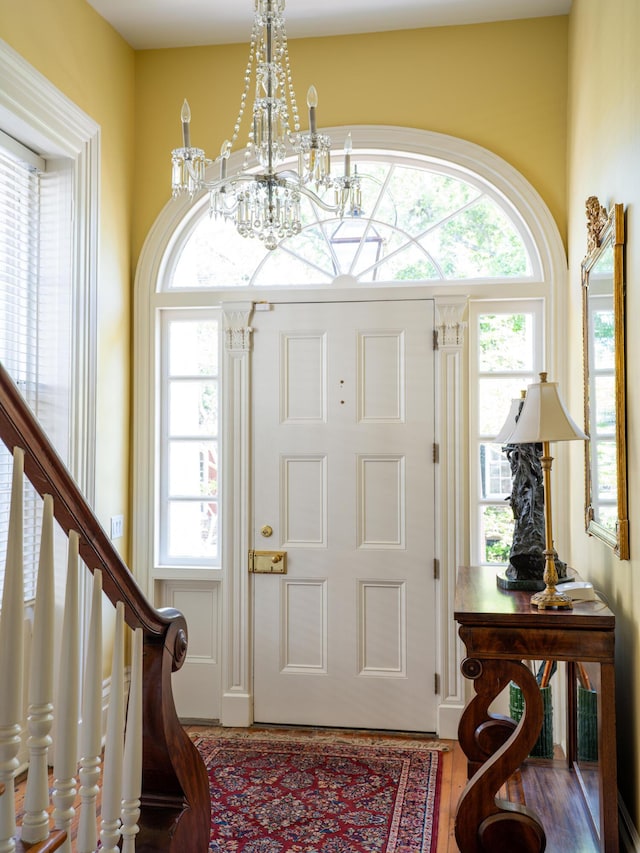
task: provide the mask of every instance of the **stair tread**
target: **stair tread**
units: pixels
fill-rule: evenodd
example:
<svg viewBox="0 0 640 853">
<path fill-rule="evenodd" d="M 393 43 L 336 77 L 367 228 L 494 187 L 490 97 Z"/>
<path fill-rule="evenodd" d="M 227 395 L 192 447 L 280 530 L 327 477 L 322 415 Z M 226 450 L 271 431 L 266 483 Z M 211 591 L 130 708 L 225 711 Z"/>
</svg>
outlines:
<svg viewBox="0 0 640 853">
<path fill-rule="evenodd" d="M 16 853 L 52 853 L 60 848 L 66 839 L 67 835 L 65 831 L 61 830 L 52 830 L 49 834 L 48 838 L 42 841 L 31 844 L 24 842 L 18 837 L 16 840 L 16 845 L 15 849 Z"/>
</svg>

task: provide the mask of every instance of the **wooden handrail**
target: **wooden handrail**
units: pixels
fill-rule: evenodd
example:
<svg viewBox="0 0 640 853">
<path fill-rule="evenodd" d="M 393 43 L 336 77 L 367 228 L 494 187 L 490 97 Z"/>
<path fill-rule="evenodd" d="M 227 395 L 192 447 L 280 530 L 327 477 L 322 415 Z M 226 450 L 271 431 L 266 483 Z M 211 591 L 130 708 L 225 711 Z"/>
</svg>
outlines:
<svg viewBox="0 0 640 853">
<path fill-rule="evenodd" d="M 16 446 L 25 452 L 25 474 L 40 495 L 53 495 L 55 519 L 67 535 L 74 529 L 80 536 L 79 553 L 90 571 L 102 569 L 104 592 L 112 603 L 123 602 L 126 622 L 132 629 L 141 628 L 144 636 L 143 669 L 143 759 L 140 828 L 136 841 L 137 853 L 199 853 L 208 850 L 210 833 L 210 802 L 208 780 L 204 763 L 179 722 L 173 701 L 171 674 L 181 668 L 186 658 L 188 637 L 186 620 L 180 612 L 171 608 L 156 609 L 150 604 L 118 553 L 6 369 L 0 363 L 0 438 L 12 453 Z"/>
</svg>

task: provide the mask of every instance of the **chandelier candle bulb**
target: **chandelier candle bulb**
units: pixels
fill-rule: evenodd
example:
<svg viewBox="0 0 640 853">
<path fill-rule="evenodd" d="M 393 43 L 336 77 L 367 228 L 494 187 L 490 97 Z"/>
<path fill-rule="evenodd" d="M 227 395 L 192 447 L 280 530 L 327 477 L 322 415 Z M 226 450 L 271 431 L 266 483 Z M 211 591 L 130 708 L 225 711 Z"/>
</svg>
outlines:
<svg viewBox="0 0 640 853">
<path fill-rule="evenodd" d="M 191 111 L 187 100 L 185 99 L 182 107 L 181 114 L 183 141 L 183 146 L 186 150 L 190 148 L 190 129 Z"/>
<path fill-rule="evenodd" d="M 312 85 L 309 89 L 307 95 L 307 105 L 309 109 L 309 130 L 312 135 L 317 134 L 317 126 L 316 113 L 318 102 L 318 96 L 316 88 Z"/>
<path fill-rule="evenodd" d="M 345 160 L 344 164 L 345 174 L 346 177 L 350 177 L 351 173 L 351 156 L 353 148 L 352 142 L 352 138 L 351 133 L 348 133 L 344 144 L 344 148 Z"/>
<path fill-rule="evenodd" d="M 220 180 L 223 181 L 226 179 L 227 165 L 227 161 L 231 148 L 231 143 L 227 140 L 225 140 L 221 147 L 220 154 Z"/>
</svg>

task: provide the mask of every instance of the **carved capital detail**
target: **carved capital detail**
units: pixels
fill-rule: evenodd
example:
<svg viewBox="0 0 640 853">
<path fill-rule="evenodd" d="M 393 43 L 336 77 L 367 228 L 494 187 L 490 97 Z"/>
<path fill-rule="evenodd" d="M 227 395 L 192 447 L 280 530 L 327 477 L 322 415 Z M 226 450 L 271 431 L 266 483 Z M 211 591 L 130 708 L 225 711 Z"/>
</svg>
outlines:
<svg viewBox="0 0 640 853">
<path fill-rule="evenodd" d="M 463 319 L 467 307 L 468 299 L 465 295 L 461 297 L 452 297 L 445 301 L 436 300 L 436 323 L 438 335 L 438 346 L 459 348 L 464 345 L 466 332 L 468 324 Z"/>
<path fill-rule="evenodd" d="M 253 330 L 251 327 L 246 327 L 242 328 L 225 328 L 225 349 L 231 352 L 240 352 L 249 351 L 251 346 L 251 334 Z"/>
<path fill-rule="evenodd" d="M 225 348 L 228 352 L 248 352 L 251 347 L 252 328 L 249 324 L 250 318 L 253 311 L 253 303 L 228 303 L 223 305 Z"/>
</svg>

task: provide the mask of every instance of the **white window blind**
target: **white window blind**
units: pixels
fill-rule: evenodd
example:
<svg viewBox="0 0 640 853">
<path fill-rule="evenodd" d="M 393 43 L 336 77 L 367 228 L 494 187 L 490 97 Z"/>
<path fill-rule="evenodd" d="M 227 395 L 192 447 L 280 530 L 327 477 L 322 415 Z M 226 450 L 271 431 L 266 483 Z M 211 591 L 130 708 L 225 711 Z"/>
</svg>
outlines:
<svg viewBox="0 0 640 853">
<path fill-rule="evenodd" d="M 44 161 L 2 133 L 0 137 L 0 359 L 17 384 L 33 410 L 38 413 L 39 316 L 40 250 L 41 213 L 40 192 L 41 176 L 44 170 Z M 26 481 L 24 503 L 25 600 L 34 596 L 38 556 L 41 500 Z M 12 456 L 9 450 L 0 442 L 0 596 L 3 587 L 4 563 L 6 553 L 12 466 Z"/>
</svg>

